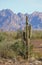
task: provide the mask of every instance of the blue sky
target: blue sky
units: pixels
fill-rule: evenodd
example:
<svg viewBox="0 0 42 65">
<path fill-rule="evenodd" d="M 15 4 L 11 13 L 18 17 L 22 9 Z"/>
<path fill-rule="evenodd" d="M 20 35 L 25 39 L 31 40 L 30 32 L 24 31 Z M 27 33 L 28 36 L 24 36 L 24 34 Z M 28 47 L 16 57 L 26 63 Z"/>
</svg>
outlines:
<svg viewBox="0 0 42 65">
<path fill-rule="evenodd" d="M 22 13 L 29 13 L 29 14 L 35 11 L 37 11 L 42 12 L 42 0 L 0 0 L 0 10 L 5 9 L 10 9 L 15 13 L 21 12 Z"/>
</svg>

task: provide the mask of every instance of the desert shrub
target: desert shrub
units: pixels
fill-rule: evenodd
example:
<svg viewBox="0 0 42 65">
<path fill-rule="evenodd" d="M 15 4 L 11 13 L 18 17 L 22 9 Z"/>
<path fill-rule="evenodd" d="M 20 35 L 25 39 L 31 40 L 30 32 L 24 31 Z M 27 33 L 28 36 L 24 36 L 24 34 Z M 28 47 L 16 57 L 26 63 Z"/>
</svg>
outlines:
<svg viewBox="0 0 42 65">
<path fill-rule="evenodd" d="M 0 38 L 0 42 L 4 40 L 5 38 L 1 33 Z"/>
<path fill-rule="evenodd" d="M 15 56 L 14 51 L 11 49 L 5 51 L 6 55 L 6 58 L 14 58 Z M 4 55 L 5 55 L 5 54 L 4 53 Z"/>
<path fill-rule="evenodd" d="M 3 50 L 1 53 L 1 57 L 4 58 L 14 58 L 15 56 L 14 57 L 14 52 L 11 50 Z"/>
<path fill-rule="evenodd" d="M 24 45 L 22 41 L 17 41 L 19 42 L 16 42 L 9 47 L 14 51 L 15 51 L 16 54 L 21 56 L 24 57 L 25 55 L 25 46 L 26 48 L 25 43 Z"/>
<path fill-rule="evenodd" d="M 22 31 L 18 30 L 17 32 L 16 39 L 22 38 Z"/>
<path fill-rule="evenodd" d="M 27 51 L 26 50 L 26 45 L 21 41 L 17 41 L 19 42 L 16 42 L 9 47 L 14 51 L 15 51 L 16 54 L 22 56 L 20 57 L 25 58 L 25 55 Z M 32 43 L 29 47 L 29 51 L 28 51 L 30 56 L 32 56 L 33 52 L 33 47 Z"/>
<path fill-rule="evenodd" d="M 8 47 L 7 48 L 7 44 L 6 46 L 2 46 L 0 49 L 0 57 L 5 58 L 14 58 L 15 56 L 14 51 Z"/>
</svg>

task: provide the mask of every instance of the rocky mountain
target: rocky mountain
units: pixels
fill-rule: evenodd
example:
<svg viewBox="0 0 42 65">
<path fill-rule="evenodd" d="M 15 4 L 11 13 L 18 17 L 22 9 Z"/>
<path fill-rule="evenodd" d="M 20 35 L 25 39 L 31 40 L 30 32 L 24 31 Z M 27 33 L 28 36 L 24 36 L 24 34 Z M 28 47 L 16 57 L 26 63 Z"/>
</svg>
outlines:
<svg viewBox="0 0 42 65">
<path fill-rule="evenodd" d="M 1 10 L 0 13 L 0 30 L 5 31 L 14 31 L 19 29 L 21 29 L 19 30 L 24 29 L 26 20 L 25 21 L 26 15 L 28 16 L 29 24 L 33 25 L 32 26 L 32 29 L 40 29 L 38 30 L 42 29 L 42 12 L 34 12 L 31 14 L 25 13 L 27 14 L 19 13 L 17 14 L 12 12 L 10 9 L 3 9 L 5 10 Z"/>
</svg>

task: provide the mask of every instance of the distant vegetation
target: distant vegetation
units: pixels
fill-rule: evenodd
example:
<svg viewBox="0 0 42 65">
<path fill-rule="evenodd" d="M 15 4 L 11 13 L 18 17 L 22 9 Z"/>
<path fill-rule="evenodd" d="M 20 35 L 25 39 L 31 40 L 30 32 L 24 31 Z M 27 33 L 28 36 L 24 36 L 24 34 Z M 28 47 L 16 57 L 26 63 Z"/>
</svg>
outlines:
<svg viewBox="0 0 42 65">
<path fill-rule="evenodd" d="M 0 57 L 7 58 L 13 58 L 18 56 L 22 56 L 20 57 L 25 58 L 25 53 L 26 53 L 25 49 L 26 47 L 24 43 L 22 41 L 22 31 L 19 31 L 15 32 L 0 32 Z M 39 31 L 33 31 L 32 35 L 32 39 L 41 38 L 42 38 L 42 31 L 37 32 Z M 31 56 L 33 52 L 32 51 L 33 47 L 32 44 L 29 50 L 30 52 L 31 50 L 30 54 Z M 40 55 L 39 54 L 39 56 L 40 56 Z"/>
<path fill-rule="evenodd" d="M 35 38 L 39 39 L 42 39 L 42 31 L 36 30 L 34 31 L 32 31 L 32 39 L 37 39 Z"/>
</svg>

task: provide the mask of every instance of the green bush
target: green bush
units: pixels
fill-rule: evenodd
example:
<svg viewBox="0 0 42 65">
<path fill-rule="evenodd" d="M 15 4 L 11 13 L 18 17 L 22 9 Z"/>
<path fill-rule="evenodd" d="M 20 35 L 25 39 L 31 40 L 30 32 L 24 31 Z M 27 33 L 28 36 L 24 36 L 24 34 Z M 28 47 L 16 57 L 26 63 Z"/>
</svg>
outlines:
<svg viewBox="0 0 42 65">
<path fill-rule="evenodd" d="M 8 47 L 7 46 L 6 44 L 4 47 L 3 45 L 0 49 L 0 57 L 5 58 L 14 58 L 15 56 L 14 51 Z"/>
<path fill-rule="evenodd" d="M 17 41 L 19 42 L 15 42 L 15 44 L 11 45 L 10 49 L 11 48 L 14 52 L 15 51 L 16 54 L 21 56 L 24 57 L 25 55 L 25 49 L 26 51 L 25 47 L 26 47 L 24 43 L 21 41 Z"/>
<path fill-rule="evenodd" d="M 0 42 L 2 42 L 5 38 L 3 35 L 0 35 Z"/>
</svg>

